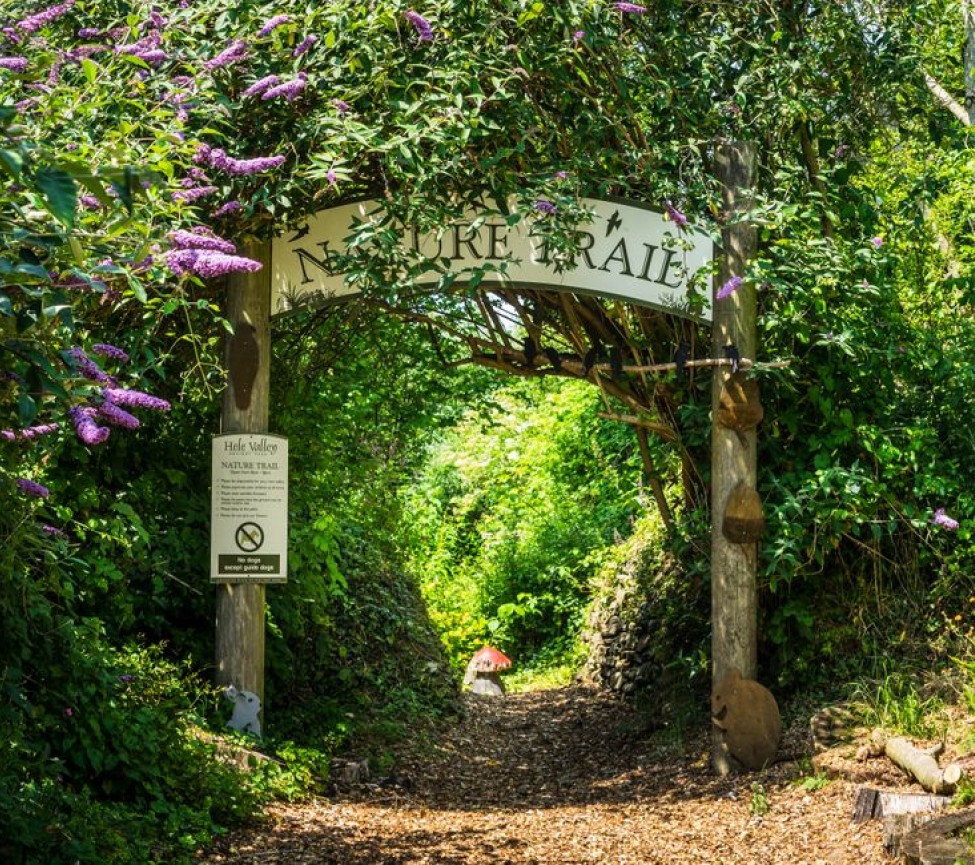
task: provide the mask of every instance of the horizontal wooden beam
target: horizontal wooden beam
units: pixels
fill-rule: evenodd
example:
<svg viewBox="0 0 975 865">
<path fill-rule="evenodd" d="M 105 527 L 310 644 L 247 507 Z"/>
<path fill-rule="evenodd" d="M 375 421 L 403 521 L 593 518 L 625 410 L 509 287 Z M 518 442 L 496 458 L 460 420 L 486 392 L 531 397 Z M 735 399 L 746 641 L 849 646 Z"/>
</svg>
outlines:
<svg viewBox="0 0 975 865">
<path fill-rule="evenodd" d="M 620 414 L 605 412 L 599 412 L 598 417 L 609 420 L 628 424 L 634 426 L 641 427 L 652 431 L 656 433 L 666 440 L 671 441 L 677 440 L 677 434 L 672 428 L 664 424 L 639 417 L 638 415 Z"/>
</svg>

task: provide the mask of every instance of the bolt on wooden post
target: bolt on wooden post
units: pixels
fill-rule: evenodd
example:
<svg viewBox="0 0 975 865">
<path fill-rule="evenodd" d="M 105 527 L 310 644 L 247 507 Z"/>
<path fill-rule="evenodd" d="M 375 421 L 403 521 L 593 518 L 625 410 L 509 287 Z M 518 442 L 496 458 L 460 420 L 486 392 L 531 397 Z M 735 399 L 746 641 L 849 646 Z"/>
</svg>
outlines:
<svg viewBox="0 0 975 865">
<path fill-rule="evenodd" d="M 258 272 L 230 274 L 226 286 L 226 316 L 234 329 L 225 346 L 225 363 L 229 373 L 229 385 L 224 394 L 221 417 L 221 433 L 263 433 L 268 431 L 268 408 L 270 377 L 270 244 L 254 242 L 240 251 L 242 255 L 261 262 L 264 266 Z M 253 692 L 264 703 L 265 605 L 265 584 L 252 582 L 228 582 L 216 585 L 216 625 L 215 656 L 217 684 Z"/>
<path fill-rule="evenodd" d="M 713 370 L 712 412 L 711 498 L 712 684 L 718 683 L 734 668 L 746 679 L 755 678 L 757 665 L 757 542 L 735 543 L 721 529 L 729 499 L 739 483 L 754 489 L 756 481 L 756 433 L 754 428 L 743 432 L 723 426 L 717 420 L 722 390 L 732 377 L 731 367 L 718 365 Z M 718 254 L 718 271 L 714 285 L 714 293 L 732 277 L 744 275 L 746 263 L 756 252 L 756 232 L 752 226 L 738 217 L 750 207 L 750 192 L 755 176 L 756 150 L 753 143 L 721 142 L 715 148 L 715 175 L 722 185 L 724 215 L 727 221 L 722 233 L 722 248 Z M 757 322 L 755 287 L 746 282 L 734 294 L 713 304 L 712 343 L 713 357 L 724 358 L 727 346 L 734 345 L 742 358 L 755 359 Z M 712 743 L 712 768 L 720 775 L 728 774 L 732 767 L 719 729 L 714 727 Z"/>
</svg>

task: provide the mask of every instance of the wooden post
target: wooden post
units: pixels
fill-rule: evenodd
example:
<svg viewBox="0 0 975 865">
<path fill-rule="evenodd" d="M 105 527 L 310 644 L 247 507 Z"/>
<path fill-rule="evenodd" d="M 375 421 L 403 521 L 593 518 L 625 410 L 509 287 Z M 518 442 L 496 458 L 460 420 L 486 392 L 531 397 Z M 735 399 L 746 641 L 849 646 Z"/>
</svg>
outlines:
<svg viewBox="0 0 975 865">
<path fill-rule="evenodd" d="M 226 316 L 235 330 L 226 343 L 225 361 L 229 374 L 229 385 L 224 394 L 221 418 L 221 433 L 262 433 L 268 430 L 268 405 L 270 378 L 270 244 L 254 243 L 245 247 L 240 254 L 262 262 L 264 268 L 254 273 L 231 274 L 227 280 Z M 217 684 L 254 692 L 264 704 L 265 584 L 245 583 L 219 583 L 216 588 L 216 628 L 215 655 Z"/>
<path fill-rule="evenodd" d="M 732 373 L 728 366 L 716 366 L 713 371 L 711 488 L 712 684 L 716 684 L 736 667 L 747 680 L 755 678 L 757 665 L 757 543 L 738 544 L 728 540 L 722 533 L 723 514 L 731 492 L 740 481 L 754 487 L 756 480 L 756 434 L 754 429 L 742 433 L 722 426 L 716 420 L 721 389 Z M 714 293 L 732 277 L 743 274 L 747 260 L 756 252 L 756 232 L 748 223 L 736 221 L 740 213 L 748 209 L 755 170 L 756 150 L 751 142 L 722 142 L 716 146 L 715 173 L 723 188 L 723 207 L 728 223 L 724 230 Z M 726 346 L 735 345 L 741 357 L 756 358 L 756 291 L 746 283 L 727 299 L 713 301 L 712 351 L 715 358 L 724 358 Z M 712 767 L 720 775 L 728 774 L 732 767 L 718 727 L 713 728 Z"/>
</svg>

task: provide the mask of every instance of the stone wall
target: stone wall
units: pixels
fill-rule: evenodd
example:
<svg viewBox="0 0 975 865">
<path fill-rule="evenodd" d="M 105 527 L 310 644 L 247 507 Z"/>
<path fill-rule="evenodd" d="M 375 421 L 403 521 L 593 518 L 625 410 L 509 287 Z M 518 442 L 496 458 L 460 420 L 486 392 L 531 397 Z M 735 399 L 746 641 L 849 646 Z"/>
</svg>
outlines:
<svg viewBox="0 0 975 865">
<path fill-rule="evenodd" d="M 645 691 L 676 684 L 673 678 L 686 679 L 693 673 L 688 666 L 701 663 L 700 652 L 707 635 L 707 610 L 702 604 L 700 584 L 687 577 L 679 562 L 664 549 L 666 538 L 661 527 L 653 526 L 648 530 L 638 531 L 622 548 L 620 559 L 604 569 L 594 586 L 594 597 L 581 638 L 587 649 L 587 657 L 578 677 L 581 681 L 607 688 L 621 697 L 630 699 Z"/>
</svg>

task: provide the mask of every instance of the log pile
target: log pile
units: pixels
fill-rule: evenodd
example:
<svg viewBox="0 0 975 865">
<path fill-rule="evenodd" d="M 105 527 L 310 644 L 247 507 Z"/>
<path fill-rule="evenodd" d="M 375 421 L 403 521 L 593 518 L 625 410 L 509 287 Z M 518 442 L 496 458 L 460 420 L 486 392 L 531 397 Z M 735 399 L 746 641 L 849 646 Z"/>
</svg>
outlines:
<svg viewBox="0 0 975 865">
<path fill-rule="evenodd" d="M 874 819 L 883 820 L 883 845 L 888 856 L 905 856 L 905 861 L 928 864 L 942 862 L 934 853 L 938 845 L 929 839 L 927 847 L 933 858 L 908 855 L 908 840 L 917 836 L 921 829 L 938 817 L 940 812 L 952 803 L 951 797 L 964 776 L 963 768 L 957 763 L 939 764 L 938 759 L 944 748 L 941 744 L 928 748 L 919 748 L 905 737 L 897 736 L 888 738 L 879 730 L 874 730 L 868 743 L 857 750 L 857 760 L 886 757 L 928 792 L 923 793 L 886 791 L 864 787 L 858 789 L 854 806 L 853 822 L 862 822 Z"/>
</svg>

